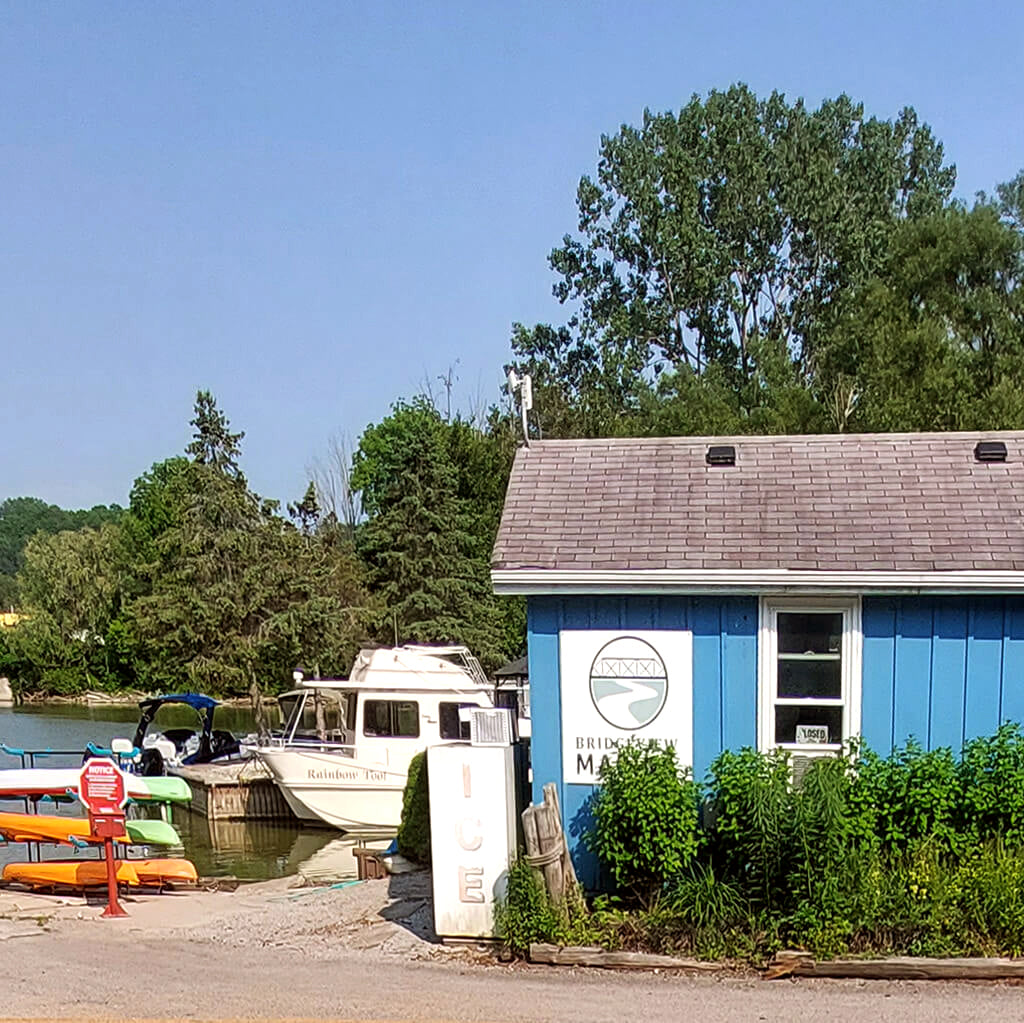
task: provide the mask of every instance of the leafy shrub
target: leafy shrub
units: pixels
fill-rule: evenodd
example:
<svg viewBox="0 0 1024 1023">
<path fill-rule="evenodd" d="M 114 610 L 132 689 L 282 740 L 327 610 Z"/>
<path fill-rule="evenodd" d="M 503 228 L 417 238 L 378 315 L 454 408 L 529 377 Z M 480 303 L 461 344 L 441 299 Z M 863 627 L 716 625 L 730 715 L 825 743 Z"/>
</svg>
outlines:
<svg viewBox="0 0 1024 1023">
<path fill-rule="evenodd" d="M 594 829 L 587 837 L 588 846 L 608 868 L 616 887 L 644 901 L 649 900 L 671 879 L 689 865 L 697 852 L 698 792 L 687 771 L 679 769 L 674 747 L 632 740 L 619 747 L 615 761 L 605 761 L 599 772 L 600 787 L 593 802 Z"/>
<path fill-rule="evenodd" d="M 927 838 L 945 843 L 952 849 L 960 843 L 958 824 L 961 787 L 957 763 L 949 747 L 926 751 L 912 739 L 884 759 L 866 749 L 857 764 L 858 782 L 862 789 L 861 802 L 874 808 L 876 833 L 886 849 L 906 848 L 910 843 Z"/>
<path fill-rule="evenodd" d="M 542 881 L 537 878 L 534 870 L 523 857 L 519 857 L 510 866 L 505 894 L 495 902 L 495 933 L 515 954 L 525 954 L 533 942 L 546 942 L 563 945 L 592 943 L 595 939 L 588 926 L 586 908 L 579 896 L 571 896 L 564 908 L 560 909 L 552 904 Z"/>
<path fill-rule="evenodd" d="M 962 795 L 960 830 L 976 841 L 1000 836 L 1009 843 L 1024 843 L 1024 737 L 1018 724 L 1006 722 L 993 736 L 976 738 L 965 743 L 960 765 L 959 778 Z"/>
<path fill-rule="evenodd" d="M 714 859 L 726 876 L 741 882 L 752 900 L 768 908 L 775 906 L 782 891 L 793 840 L 792 798 L 788 755 L 781 749 L 764 755 L 752 749 L 737 752 L 725 751 L 710 765 L 710 793 L 706 809 L 706 821 Z"/>
<path fill-rule="evenodd" d="M 588 841 L 622 891 L 644 896 L 641 908 L 630 910 L 614 899 L 598 899 L 587 927 L 592 941 L 611 947 L 643 948 L 661 952 L 763 959 L 782 946 L 801 947 L 821 957 L 843 954 L 1024 955 L 1024 735 L 1018 725 L 1006 724 L 992 736 L 968 741 L 959 759 L 948 749 L 926 751 L 913 741 L 884 758 L 854 744 L 841 756 L 815 759 L 796 784 L 785 752 L 760 753 L 750 749 L 723 753 L 710 767 L 699 827 L 691 816 L 698 788 L 678 769 L 671 751 L 634 744 L 622 748 L 617 763 L 605 769 L 594 804 L 596 825 Z"/>
<path fill-rule="evenodd" d="M 431 855 L 428 777 L 426 751 L 415 754 L 410 763 L 406 785 L 404 790 L 401 820 L 396 839 L 399 853 L 408 859 L 421 864 L 430 864 Z"/>
</svg>

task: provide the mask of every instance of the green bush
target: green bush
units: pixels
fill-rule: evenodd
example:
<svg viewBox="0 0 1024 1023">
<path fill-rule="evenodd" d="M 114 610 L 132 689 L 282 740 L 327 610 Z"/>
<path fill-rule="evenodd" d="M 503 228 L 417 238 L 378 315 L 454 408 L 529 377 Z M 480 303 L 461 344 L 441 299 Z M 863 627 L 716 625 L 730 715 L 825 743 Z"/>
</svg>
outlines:
<svg viewBox="0 0 1024 1023">
<path fill-rule="evenodd" d="M 710 792 L 706 806 L 706 824 L 713 857 L 725 876 L 741 882 L 753 902 L 768 909 L 776 907 L 782 894 L 793 841 L 793 819 L 789 761 L 784 750 L 762 755 L 751 748 L 737 752 L 725 751 L 711 765 L 708 785 Z"/>
<path fill-rule="evenodd" d="M 631 741 L 619 747 L 616 758 L 604 762 L 599 773 L 600 786 L 593 801 L 594 828 L 587 838 L 587 845 L 607 867 L 617 888 L 645 902 L 654 897 L 669 879 L 677 875 L 690 864 L 697 852 L 698 791 L 686 770 L 680 770 L 673 747 Z"/>
<path fill-rule="evenodd" d="M 598 936 L 590 928 L 585 905 L 578 895 L 572 893 L 565 907 L 560 909 L 552 904 L 542 881 L 538 879 L 533 869 L 521 855 L 510 865 L 505 893 L 495 903 L 495 933 L 516 954 L 524 955 L 532 942 L 545 942 L 562 945 L 594 943 Z"/>
<path fill-rule="evenodd" d="M 993 736 L 976 738 L 965 744 L 960 765 L 959 778 L 962 794 L 960 827 L 963 833 L 976 841 L 1000 837 L 1011 843 L 1024 844 L 1024 737 L 1018 724 L 1007 722 Z"/>
<path fill-rule="evenodd" d="M 400 825 L 397 834 L 398 853 L 410 860 L 425 865 L 430 863 L 431 857 L 428 777 L 426 751 L 415 754 L 410 763 L 407 780 L 403 795 L 403 805 Z"/>
<path fill-rule="evenodd" d="M 885 758 L 854 744 L 840 756 L 815 759 L 795 784 L 785 752 L 728 751 L 715 760 L 703 788 L 701 823 L 696 820 L 699 790 L 678 768 L 672 751 L 631 742 L 604 771 L 593 803 L 595 824 L 587 841 L 620 891 L 633 897 L 632 903 L 601 896 L 586 926 L 591 943 L 672 953 L 762 960 L 782 946 L 803 947 L 819 957 L 847 954 L 1024 955 L 1024 733 L 1007 723 L 992 736 L 968 741 L 958 759 L 949 749 L 926 751 L 911 741 Z M 548 941 L 559 931 L 539 905 L 531 912 Z"/>
<path fill-rule="evenodd" d="M 862 789 L 861 803 L 874 808 L 876 832 L 886 850 L 904 849 L 914 842 L 927 838 L 946 844 L 952 849 L 961 843 L 959 823 L 962 792 L 957 762 L 949 748 L 926 751 L 912 739 L 884 759 L 866 749 L 857 763 L 858 784 Z"/>
</svg>

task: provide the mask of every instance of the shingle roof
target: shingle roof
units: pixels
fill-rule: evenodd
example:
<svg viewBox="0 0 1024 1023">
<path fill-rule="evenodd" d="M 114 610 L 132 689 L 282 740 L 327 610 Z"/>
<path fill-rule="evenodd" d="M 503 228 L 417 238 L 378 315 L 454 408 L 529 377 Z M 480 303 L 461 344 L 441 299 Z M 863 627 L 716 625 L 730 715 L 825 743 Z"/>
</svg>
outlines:
<svg viewBox="0 0 1024 1023">
<path fill-rule="evenodd" d="M 492 561 L 495 570 L 542 569 L 582 571 L 699 569 L 914 572 L 974 571 L 1024 571 L 1024 431 L 977 433 L 837 435 L 709 438 L 691 437 L 539 441 L 517 451 Z M 978 440 L 1002 440 L 1009 454 L 1005 463 L 977 463 L 973 454 Z M 710 444 L 735 445 L 736 466 L 707 466 L 704 457 Z"/>
</svg>

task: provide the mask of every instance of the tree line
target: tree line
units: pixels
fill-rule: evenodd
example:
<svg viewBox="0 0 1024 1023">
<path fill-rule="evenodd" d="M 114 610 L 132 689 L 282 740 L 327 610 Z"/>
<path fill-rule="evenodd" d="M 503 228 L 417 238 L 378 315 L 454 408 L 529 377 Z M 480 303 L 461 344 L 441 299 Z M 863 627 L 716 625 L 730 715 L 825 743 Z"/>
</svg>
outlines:
<svg viewBox="0 0 1024 1023">
<path fill-rule="evenodd" d="M 0 669 L 23 695 L 74 695 L 90 690 L 196 690 L 228 696 L 282 688 L 296 667 L 326 677 L 346 674 L 360 645 L 370 642 L 455 642 L 468 644 L 491 670 L 521 651 L 525 629 L 521 604 L 501 602 L 489 591 L 488 561 L 514 444 L 502 430 L 482 430 L 457 416 L 447 420 L 425 397 L 396 404 L 390 416 L 367 429 L 343 478 L 310 483 L 302 499 L 284 508 L 252 491 L 240 467 L 241 439 L 208 391 L 197 393 L 193 439 L 184 454 L 156 463 L 133 483 L 127 508 L 95 512 L 79 527 L 74 513 L 54 516 L 42 502 L 15 498 L 0 505 L 0 535 L 10 535 L 15 551 L 12 602 L 24 616 L 14 628 L 0 630 Z M 366 514 L 357 521 L 338 515 L 338 494 L 356 487 Z"/>
<path fill-rule="evenodd" d="M 577 192 L 578 224 L 548 256 L 566 322 L 513 326 L 510 365 L 534 378 L 532 435 L 546 437 L 1024 428 L 1024 173 L 967 203 L 953 198 L 956 174 L 941 145 L 911 107 L 884 121 L 843 95 L 812 110 L 777 93 L 764 98 L 738 85 L 691 99 L 679 112 L 645 113 L 640 124 L 602 138 L 596 174 L 582 177 Z M 60 693 L 92 688 L 197 688 L 222 695 L 285 682 L 296 664 L 325 675 L 345 672 L 363 642 L 464 642 L 491 668 L 523 652 L 526 621 L 522 602 L 491 594 L 488 565 L 516 440 L 514 418 L 498 396 L 488 413 L 466 417 L 424 395 L 396 402 L 388 416 L 365 430 L 352 453 L 336 446 L 299 502 L 282 507 L 252 492 L 239 466 L 241 440 L 208 392 L 197 394 L 193 441 L 184 454 L 155 464 L 134 483 L 128 506 L 67 513 L 27 497 L 0 504 L 0 598 L 27 614 L 18 627 L 0 632 L 0 668 L 26 692 Z"/>
</svg>

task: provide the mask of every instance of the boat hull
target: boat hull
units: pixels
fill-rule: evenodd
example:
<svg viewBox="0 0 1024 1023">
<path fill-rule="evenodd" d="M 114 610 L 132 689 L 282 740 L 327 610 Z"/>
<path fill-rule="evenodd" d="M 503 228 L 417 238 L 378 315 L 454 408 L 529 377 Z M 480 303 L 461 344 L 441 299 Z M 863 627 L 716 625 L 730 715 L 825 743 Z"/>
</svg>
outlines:
<svg viewBox="0 0 1024 1023">
<path fill-rule="evenodd" d="M 258 751 L 259 757 L 267 766 L 289 804 L 342 831 L 393 833 L 401 822 L 402 800 L 408 772 L 388 769 L 378 764 L 369 764 L 348 756 L 324 752 L 262 747 Z"/>
</svg>

